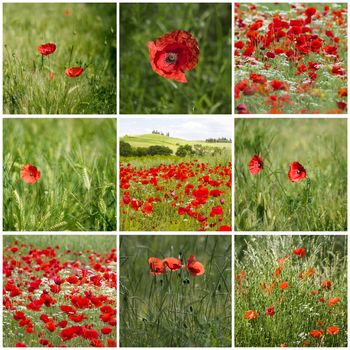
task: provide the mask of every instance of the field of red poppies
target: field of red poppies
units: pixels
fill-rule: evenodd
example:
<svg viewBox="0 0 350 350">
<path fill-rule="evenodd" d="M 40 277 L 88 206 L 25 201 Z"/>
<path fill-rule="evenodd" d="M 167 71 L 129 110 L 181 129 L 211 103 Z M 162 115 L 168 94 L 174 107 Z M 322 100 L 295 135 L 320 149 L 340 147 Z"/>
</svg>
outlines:
<svg viewBox="0 0 350 350">
<path fill-rule="evenodd" d="M 240 347 L 293 347 L 297 348 L 308 347 L 347 347 L 347 236 L 294 236 L 235 236 L 235 346 Z"/>
<path fill-rule="evenodd" d="M 231 231 L 231 182 L 232 168 L 231 163 L 219 163 L 214 165 L 197 159 L 183 161 L 179 160 L 175 162 L 160 162 L 155 167 L 144 162 L 120 163 L 120 229 L 126 231 Z"/>
<path fill-rule="evenodd" d="M 346 113 L 347 109 L 347 4 L 330 3 L 326 4 L 281 4 L 275 3 L 245 4 L 235 4 L 235 112 L 239 114 L 305 114 Z"/>
<path fill-rule="evenodd" d="M 116 347 L 116 238 L 111 236 L 30 236 L 5 236 L 3 252 L 3 299 L 4 303 L 3 316 L 3 346 L 10 347 Z"/>
</svg>

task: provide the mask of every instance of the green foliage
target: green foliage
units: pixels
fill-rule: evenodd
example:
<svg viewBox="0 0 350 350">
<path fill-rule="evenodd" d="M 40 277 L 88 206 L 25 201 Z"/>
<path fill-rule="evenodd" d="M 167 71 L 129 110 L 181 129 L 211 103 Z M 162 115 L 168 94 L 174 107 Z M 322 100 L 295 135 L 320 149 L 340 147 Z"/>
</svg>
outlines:
<svg viewBox="0 0 350 350">
<path fill-rule="evenodd" d="M 289 347 L 301 348 L 305 346 L 320 347 L 347 347 L 347 236 L 299 236 L 235 236 L 235 347 L 280 347 L 282 343 Z M 316 329 L 321 329 L 325 332 L 321 339 L 310 338 L 309 332 Z M 307 253 L 304 258 L 300 258 L 293 254 L 293 250 L 300 247 L 306 248 Z M 250 321 L 243 317 L 248 310 L 254 310 L 260 316 Z M 336 326 L 340 329 L 337 335 L 328 335 L 326 329 L 331 326 Z M 327 304 L 330 298 L 340 297 L 340 302 L 331 307 Z M 275 312 L 274 316 L 266 316 L 265 309 L 274 305 Z M 322 288 L 321 283 L 326 280 L 330 280 L 333 285 L 329 288 Z M 283 282 L 288 282 L 288 288 L 281 290 L 278 286 Z M 279 266 L 284 267 L 278 276 L 275 272 Z M 276 260 L 288 257 L 284 262 L 279 264 Z M 313 267 L 316 272 L 307 274 Z M 316 291 L 317 295 L 312 295 L 310 291 Z M 324 298 L 325 302 L 319 301 L 318 298 Z M 266 288 L 262 288 L 265 282 Z M 241 278 L 243 272 L 245 277 Z"/>
<path fill-rule="evenodd" d="M 9 4 L 4 4 L 3 18 L 4 30 L 3 69 L 4 113 L 11 114 L 111 114 L 116 113 L 116 4 L 57 4 L 53 3 L 37 4 Z M 43 57 L 38 51 L 36 47 L 49 42 L 55 43 L 58 47 L 53 54 Z M 88 66 L 81 76 L 74 78 L 69 78 L 64 73 L 65 67 Z"/>
<path fill-rule="evenodd" d="M 187 145 L 183 145 L 179 146 L 176 152 L 176 156 L 183 157 L 189 156 L 193 156 L 195 154 L 193 150 L 191 145 L 185 144 Z"/>
<path fill-rule="evenodd" d="M 138 157 L 149 156 L 165 156 L 170 155 L 174 152 L 168 147 L 159 145 L 153 145 L 146 148 L 147 147 L 138 147 L 134 148 L 128 143 L 121 140 L 120 143 L 120 155 L 123 157 L 130 157 L 134 156 Z"/>
<path fill-rule="evenodd" d="M 150 146 L 148 149 L 148 154 L 151 155 L 171 155 L 173 153 L 171 149 L 165 146 L 161 146 L 155 145 L 154 146 Z"/>
<path fill-rule="evenodd" d="M 235 125 L 235 226 L 238 231 L 346 231 L 347 225 L 347 120 L 341 119 L 237 119 Z M 307 172 L 308 179 L 293 183 L 289 181 L 288 176 L 289 165 L 294 161 L 298 161 L 304 166 Z M 254 154 L 260 154 L 264 162 L 264 169 L 256 175 L 249 174 L 248 163 Z"/>
<path fill-rule="evenodd" d="M 225 236 L 212 237 L 206 236 L 122 236 L 120 242 L 120 273 L 121 277 L 120 286 L 120 347 L 231 347 L 231 236 Z M 190 276 L 187 271 L 183 270 L 152 277 L 150 273 L 147 261 L 149 257 L 157 257 L 161 259 L 168 257 L 178 257 L 179 253 L 186 260 L 193 254 L 205 267 L 205 275 L 194 277 Z"/>
<path fill-rule="evenodd" d="M 116 203 L 116 124 L 114 119 L 5 119 L 3 124 L 4 154 L 3 197 L 4 212 L 3 217 L 5 231 L 61 231 L 65 230 L 80 231 L 112 231 L 116 229 L 115 207 Z M 19 173 L 23 165 L 29 163 L 35 165 L 41 173 L 41 178 L 37 183 L 30 185 L 22 181 Z"/>
<path fill-rule="evenodd" d="M 125 157 L 132 156 L 133 154 L 133 150 L 130 144 L 121 140 L 120 139 L 119 146 L 119 150 L 120 156 Z"/>
<path fill-rule="evenodd" d="M 120 113 L 125 114 L 227 114 L 231 113 L 231 54 L 231 16 L 232 10 L 230 4 L 208 4 L 182 3 L 146 4 L 120 4 Z M 156 39 L 166 33 L 179 29 L 189 31 L 199 43 L 200 53 L 199 63 L 195 69 L 187 73 L 188 80 L 187 84 L 178 83 L 159 76 L 151 68 L 147 43 Z"/>
</svg>

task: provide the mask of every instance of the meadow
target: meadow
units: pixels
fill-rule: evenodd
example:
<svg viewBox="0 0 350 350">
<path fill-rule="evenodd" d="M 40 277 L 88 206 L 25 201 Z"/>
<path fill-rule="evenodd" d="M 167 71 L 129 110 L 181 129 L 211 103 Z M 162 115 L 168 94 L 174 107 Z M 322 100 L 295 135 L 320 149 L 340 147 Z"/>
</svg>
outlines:
<svg viewBox="0 0 350 350">
<path fill-rule="evenodd" d="M 114 231 L 116 227 L 116 125 L 115 119 L 4 119 L 3 124 L 4 156 L 3 188 L 3 227 L 5 231 Z M 21 168 L 27 163 L 35 165 L 41 173 L 40 179 L 35 184 L 28 184 L 21 179 L 20 172 Z"/>
<path fill-rule="evenodd" d="M 235 236 L 235 347 L 292 347 L 296 348 L 309 347 L 347 347 L 347 236 L 292 236 Z"/>
<path fill-rule="evenodd" d="M 225 236 L 151 236 L 120 236 L 120 347 L 231 347 L 231 236 Z M 169 271 L 156 275 L 151 275 L 148 259 L 154 257 L 161 259 L 168 257 L 175 257 L 181 260 L 182 265 L 186 264 L 190 256 L 194 256 L 203 266 L 205 271 L 203 275 L 195 276 L 191 275 L 184 267 L 175 271 Z"/>
<path fill-rule="evenodd" d="M 46 3 L 44 4 L 4 4 L 3 15 L 4 34 L 3 39 L 3 114 L 112 114 L 116 113 L 116 4 L 70 4 Z M 53 42 L 56 46 L 56 51 L 44 57 L 38 50 L 38 46 Z M 65 74 L 65 69 L 71 67 L 81 67 L 85 69 L 80 76 L 72 78 Z"/>
<path fill-rule="evenodd" d="M 320 4 L 306 3 L 295 3 L 289 4 L 269 3 L 260 4 L 240 3 L 235 6 L 235 111 L 239 114 L 346 114 L 347 107 L 347 5 L 339 3 L 324 3 Z"/>
<path fill-rule="evenodd" d="M 111 236 L 33 235 L 5 235 L 3 239 L 3 279 L 4 289 L 3 293 L 4 305 L 3 317 L 2 321 L 4 326 L 3 337 L 3 347 L 86 347 L 105 346 L 116 347 L 116 237 Z"/>
<path fill-rule="evenodd" d="M 209 143 L 199 142 L 208 146 L 207 152 L 201 156 L 196 155 L 181 157 L 175 155 L 163 156 L 121 157 L 119 166 L 120 188 L 120 231 L 129 231 L 230 231 L 232 220 L 232 197 L 231 182 L 232 172 L 231 143 Z M 153 139 L 153 144 L 161 144 L 174 149 L 182 144 L 197 144 L 197 142 L 188 142 L 157 135 L 143 135 L 136 138 L 136 142 L 130 145 L 150 145 L 149 139 Z M 159 140 L 166 140 L 162 144 Z M 133 138 L 129 138 L 129 143 Z"/>
<path fill-rule="evenodd" d="M 186 3 L 168 4 L 121 4 L 120 9 L 120 113 L 125 114 L 231 114 L 232 83 L 231 78 L 231 14 L 232 10 L 230 4 L 202 4 Z M 167 33 L 178 29 L 190 32 L 198 42 L 200 52 L 198 66 L 186 74 L 188 83 L 179 83 L 159 76 L 152 70 L 147 43 L 154 40 Z"/>
<path fill-rule="evenodd" d="M 239 231 L 347 231 L 347 119 L 237 119 L 235 125 L 235 228 Z M 306 176 L 299 181 L 293 182 L 288 177 L 291 162 L 298 162 L 305 168 Z M 263 161 L 263 166 L 257 174 L 251 174 L 248 164 L 254 155 L 259 155 Z"/>
</svg>

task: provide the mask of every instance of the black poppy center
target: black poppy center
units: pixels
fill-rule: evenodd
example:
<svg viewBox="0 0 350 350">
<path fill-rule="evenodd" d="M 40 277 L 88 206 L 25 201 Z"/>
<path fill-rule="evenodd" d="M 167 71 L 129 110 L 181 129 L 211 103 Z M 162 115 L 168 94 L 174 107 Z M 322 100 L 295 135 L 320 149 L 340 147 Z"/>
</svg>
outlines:
<svg viewBox="0 0 350 350">
<path fill-rule="evenodd" d="M 301 172 L 302 171 L 298 169 L 297 172 L 297 174 L 300 174 Z"/>
<path fill-rule="evenodd" d="M 167 53 L 165 60 L 167 64 L 175 64 L 177 61 L 178 57 L 177 53 L 176 53 L 171 52 Z"/>
<path fill-rule="evenodd" d="M 30 173 L 31 178 L 33 176 L 35 175 L 32 173 Z"/>
<path fill-rule="evenodd" d="M 258 164 L 258 168 L 261 168 L 262 165 L 259 163 Z"/>
</svg>

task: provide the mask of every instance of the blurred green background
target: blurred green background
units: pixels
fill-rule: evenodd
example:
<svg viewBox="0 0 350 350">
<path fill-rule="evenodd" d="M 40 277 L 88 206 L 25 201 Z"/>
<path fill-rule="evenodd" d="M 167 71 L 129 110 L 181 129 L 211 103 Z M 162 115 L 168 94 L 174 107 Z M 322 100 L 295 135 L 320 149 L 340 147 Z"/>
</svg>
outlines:
<svg viewBox="0 0 350 350">
<path fill-rule="evenodd" d="M 158 4 L 120 4 L 120 113 L 125 114 L 231 114 L 231 109 L 231 16 L 231 4 L 200 4 L 196 3 Z M 195 69 L 186 73 L 188 80 L 187 84 L 178 83 L 159 76 L 151 68 L 147 43 L 153 41 L 166 33 L 174 31 L 179 29 L 188 31 L 195 37 L 199 44 L 200 52 L 199 63 Z"/>
</svg>

